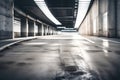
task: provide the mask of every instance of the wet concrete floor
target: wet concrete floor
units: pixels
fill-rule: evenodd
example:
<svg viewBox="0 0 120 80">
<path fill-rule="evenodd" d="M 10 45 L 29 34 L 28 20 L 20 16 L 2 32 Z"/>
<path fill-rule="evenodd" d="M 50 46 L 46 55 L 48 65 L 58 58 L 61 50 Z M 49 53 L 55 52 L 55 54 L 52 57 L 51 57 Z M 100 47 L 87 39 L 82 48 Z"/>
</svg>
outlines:
<svg viewBox="0 0 120 80">
<path fill-rule="evenodd" d="M 120 51 L 119 46 L 120 48 L 120 43 L 118 42 L 114 42 L 104 39 L 97 38 L 91 37 L 83 37 L 79 35 L 73 34 L 69 34 L 64 35 L 58 35 L 54 36 L 38 37 L 37 39 L 20 43 L 14 46 L 10 47 L 4 51 L 0 52 L 0 80 L 120 80 Z"/>
</svg>

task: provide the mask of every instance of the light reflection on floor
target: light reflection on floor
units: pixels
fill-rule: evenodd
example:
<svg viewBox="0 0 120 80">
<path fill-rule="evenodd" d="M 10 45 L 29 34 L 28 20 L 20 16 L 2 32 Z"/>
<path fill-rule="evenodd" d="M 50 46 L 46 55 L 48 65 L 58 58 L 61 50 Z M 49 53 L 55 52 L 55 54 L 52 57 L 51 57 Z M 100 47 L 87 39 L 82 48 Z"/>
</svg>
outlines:
<svg viewBox="0 0 120 80">
<path fill-rule="evenodd" d="M 52 36 L 38 37 L 38 39 L 20 43 L 20 44 L 9 48 L 5 51 L 1 52 L 0 53 L 4 55 L 0 57 L 0 80 L 99 80 L 101 77 L 101 80 L 120 80 L 119 76 L 120 70 L 119 71 L 120 63 L 120 59 L 119 52 L 120 52 L 119 48 L 120 44 L 115 44 L 114 42 L 110 42 L 109 40 L 86 37 L 81 36 L 76 33 L 66 33 L 65 35 L 61 34 Z"/>
</svg>

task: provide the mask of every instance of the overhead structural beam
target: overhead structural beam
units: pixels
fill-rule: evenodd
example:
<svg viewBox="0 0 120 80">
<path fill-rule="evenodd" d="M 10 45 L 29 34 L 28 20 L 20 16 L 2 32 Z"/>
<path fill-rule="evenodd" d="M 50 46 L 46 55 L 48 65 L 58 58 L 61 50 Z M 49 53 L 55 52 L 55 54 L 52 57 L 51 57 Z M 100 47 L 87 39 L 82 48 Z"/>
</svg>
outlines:
<svg viewBox="0 0 120 80">
<path fill-rule="evenodd" d="M 35 21 L 39 23 L 41 23 L 45 25 L 47 25 L 47 24 L 41 21 L 30 16 L 23 12 L 17 8 L 14 8 L 15 11 L 19 14 L 31 20 Z"/>
<path fill-rule="evenodd" d="M 63 16 L 61 17 L 56 17 L 59 18 L 75 18 L 72 16 Z"/>
<path fill-rule="evenodd" d="M 64 19 L 58 21 L 74 21 L 72 19 L 62 20 Z"/>
<path fill-rule="evenodd" d="M 75 9 L 72 7 L 51 7 L 48 9 Z"/>
<path fill-rule="evenodd" d="M 20 10 L 15 7 L 14 8 L 15 11 L 23 16 L 26 16 L 26 14 Z"/>
</svg>

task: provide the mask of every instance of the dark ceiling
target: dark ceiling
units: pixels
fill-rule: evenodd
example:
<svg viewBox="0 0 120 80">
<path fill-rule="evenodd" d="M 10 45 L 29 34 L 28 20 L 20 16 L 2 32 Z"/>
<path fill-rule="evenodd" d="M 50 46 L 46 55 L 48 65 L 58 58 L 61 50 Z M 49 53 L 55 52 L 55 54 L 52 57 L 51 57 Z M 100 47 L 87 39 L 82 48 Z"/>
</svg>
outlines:
<svg viewBox="0 0 120 80">
<path fill-rule="evenodd" d="M 75 19 L 76 21 L 77 8 L 78 4 L 78 0 L 45 0 L 46 3 L 48 7 L 52 13 L 63 25 L 64 26 L 66 26 L 68 28 L 72 28 L 74 27 Z M 46 17 L 35 3 L 34 0 L 14 0 L 15 7 L 16 7 L 22 10 L 26 13 L 32 16 L 37 19 L 41 20 L 42 21 L 53 25 L 54 23 L 52 22 Z"/>
<path fill-rule="evenodd" d="M 74 26 L 74 25 L 76 18 L 78 4 L 78 0 L 45 0 L 46 3 L 48 7 L 52 13 L 63 25 L 64 26 L 66 26 L 68 28 L 73 28 Z"/>
<path fill-rule="evenodd" d="M 28 14 L 36 19 L 38 19 L 48 24 L 56 26 L 55 25 L 55 24 L 44 15 L 44 14 L 39 8 L 34 1 L 35 0 L 14 0 L 14 3 L 15 7 L 16 7 L 21 10 L 27 14 Z"/>
</svg>

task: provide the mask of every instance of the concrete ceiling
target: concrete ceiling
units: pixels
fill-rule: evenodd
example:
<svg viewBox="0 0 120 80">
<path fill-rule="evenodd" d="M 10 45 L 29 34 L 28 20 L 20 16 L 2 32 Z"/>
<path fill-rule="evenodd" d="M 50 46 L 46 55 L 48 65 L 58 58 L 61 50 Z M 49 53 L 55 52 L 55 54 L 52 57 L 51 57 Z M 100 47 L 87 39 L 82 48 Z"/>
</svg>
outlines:
<svg viewBox="0 0 120 80">
<path fill-rule="evenodd" d="M 77 1 L 79 0 L 45 0 L 46 3 L 48 7 L 52 13 L 63 25 L 64 26 L 66 26 L 68 28 L 73 28 L 74 27 L 76 18 L 75 11 L 75 9 L 77 13 L 77 5 L 75 8 L 75 4 L 79 4 L 78 3 Z"/>
<path fill-rule="evenodd" d="M 46 3 L 48 7 L 52 13 L 63 25 L 64 26 L 66 26 L 68 28 L 72 28 L 74 27 L 76 18 L 75 11 L 77 12 L 77 7 L 75 7 L 76 1 L 79 1 L 77 0 L 45 0 Z M 14 0 L 15 6 L 16 7 L 22 10 L 26 13 L 34 17 L 35 18 L 45 22 L 49 24 L 55 25 L 54 23 L 47 18 L 35 3 L 34 0 Z"/>
<path fill-rule="evenodd" d="M 19 8 L 21 10 L 27 14 L 28 14 L 36 19 L 38 19 L 48 24 L 55 26 L 55 24 L 47 18 L 39 8 L 34 1 L 35 0 L 14 0 L 14 3 L 15 7 Z"/>
</svg>

